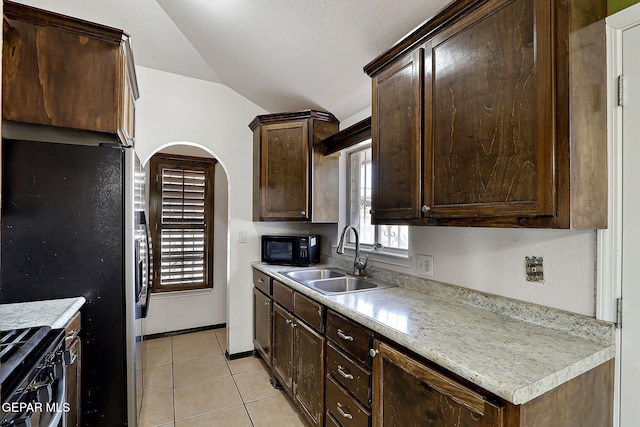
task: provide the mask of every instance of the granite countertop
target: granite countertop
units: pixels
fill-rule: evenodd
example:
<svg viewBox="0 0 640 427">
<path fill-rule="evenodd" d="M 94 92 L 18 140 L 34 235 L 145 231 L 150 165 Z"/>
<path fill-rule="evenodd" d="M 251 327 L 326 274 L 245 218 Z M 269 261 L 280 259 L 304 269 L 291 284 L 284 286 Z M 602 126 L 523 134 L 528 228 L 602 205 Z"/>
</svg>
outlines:
<svg viewBox="0 0 640 427">
<path fill-rule="evenodd" d="M 6 304 L 0 304 L 0 330 L 7 330 L 39 326 L 48 326 L 54 329 L 62 328 L 87 301 L 84 297 L 69 298 Z"/>
<path fill-rule="evenodd" d="M 545 326 L 523 320 L 483 307 L 472 306 L 445 293 L 434 291 L 426 292 L 401 286 L 390 288 L 333 295 L 324 295 L 278 273 L 291 268 L 254 262 L 252 266 L 276 278 L 299 292 L 360 323 L 377 333 L 395 342 L 516 405 L 525 403 L 615 357 L 615 348 L 612 324 L 557 310 L 547 317 L 558 320 L 559 330 L 547 319 Z M 532 304 L 528 309 L 546 314 L 550 310 Z M 501 304 L 499 300 L 488 305 L 491 309 Z M 574 325 L 566 331 L 566 323 Z"/>
</svg>

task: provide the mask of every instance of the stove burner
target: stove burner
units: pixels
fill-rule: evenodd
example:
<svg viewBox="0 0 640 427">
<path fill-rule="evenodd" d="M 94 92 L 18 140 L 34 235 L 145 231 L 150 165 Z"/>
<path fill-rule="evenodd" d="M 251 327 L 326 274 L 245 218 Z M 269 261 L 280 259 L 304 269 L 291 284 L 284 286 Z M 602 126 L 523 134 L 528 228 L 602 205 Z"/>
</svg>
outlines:
<svg viewBox="0 0 640 427">
<path fill-rule="evenodd" d="M 0 375 L 2 394 L 2 407 L 0 411 L 0 426 L 4 427 L 21 425 L 38 427 L 62 425 L 62 417 L 65 401 L 65 391 L 64 387 L 65 377 L 64 331 L 60 329 L 53 330 L 49 327 L 34 327 L 0 332 Z"/>
<path fill-rule="evenodd" d="M 4 384 L 6 379 L 17 369 L 25 365 L 32 354 L 40 345 L 50 331 L 50 327 L 34 327 L 29 328 L 0 332 L 0 362 L 2 369 L 0 372 L 0 383 Z"/>
</svg>

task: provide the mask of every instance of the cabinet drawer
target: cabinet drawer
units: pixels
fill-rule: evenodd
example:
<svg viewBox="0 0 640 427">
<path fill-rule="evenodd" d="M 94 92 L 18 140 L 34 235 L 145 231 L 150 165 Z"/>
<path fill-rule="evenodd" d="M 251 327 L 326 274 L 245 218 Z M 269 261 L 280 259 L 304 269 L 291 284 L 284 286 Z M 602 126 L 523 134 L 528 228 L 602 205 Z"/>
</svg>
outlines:
<svg viewBox="0 0 640 427">
<path fill-rule="evenodd" d="M 357 426 L 368 427 L 370 419 L 370 412 L 362 406 L 355 400 L 343 389 L 337 384 L 333 380 L 329 375 L 326 382 L 325 399 L 328 417 L 333 416 L 343 427 L 355 427 Z"/>
<path fill-rule="evenodd" d="M 271 278 L 267 275 L 260 271 L 254 268 L 253 271 L 253 282 L 254 286 L 260 290 L 265 294 L 270 296 L 272 295 L 271 288 Z"/>
<path fill-rule="evenodd" d="M 342 349 L 355 358 L 356 361 L 364 365 L 370 366 L 370 359 L 369 355 L 371 336 L 369 332 L 361 326 L 332 311 L 328 311 L 327 317 L 326 334 L 327 338 L 335 343 Z"/>
<path fill-rule="evenodd" d="M 338 383 L 350 392 L 365 406 L 369 406 L 370 386 L 371 372 L 363 368 L 342 353 L 330 342 L 327 347 L 327 372 L 331 374 Z"/>
<path fill-rule="evenodd" d="M 297 292 L 294 295 L 294 312 L 296 316 L 304 321 L 318 332 L 322 333 L 324 329 L 324 306 Z"/>
<path fill-rule="evenodd" d="M 293 295 L 294 293 L 292 289 L 278 281 L 274 279 L 272 282 L 273 295 L 273 299 L 282 306 L 286 308 L 291 311 L 293 311 Z"/>
<path fill-rule="evenodd" d="M 325 422 L 326 427 L 342 427 L 335 419 L 330 413 L 327 413 L 326 418 L 326 424 Z"/>
</svg>

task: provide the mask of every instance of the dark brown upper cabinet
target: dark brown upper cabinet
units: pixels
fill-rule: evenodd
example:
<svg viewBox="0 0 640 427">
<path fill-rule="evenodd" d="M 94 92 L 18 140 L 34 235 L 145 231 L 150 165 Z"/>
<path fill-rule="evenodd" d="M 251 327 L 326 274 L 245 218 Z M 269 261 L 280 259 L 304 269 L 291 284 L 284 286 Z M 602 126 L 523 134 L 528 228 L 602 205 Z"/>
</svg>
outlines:
<svg viewBox="0 0 640 427">
<path fill-rule="evenodd" d="M 607 228 L 605 15 L 606 1 L 582 0 L 567 2 L 550 2 L 546 0 L 458 0 L 364 68 L 372 78 L 373 222 L 380 224 L 440 225 L 570 228 Z"/>
<path fill-rule="evenodd" d="M 3 119 L 18 122 L 100 132 L 118 135 L 123 144 L 133 145 L 135 117 L 135 100 L 139 96 L 129 36 L 123 31 L 58 14 L 6 1 L 3 10 Z"/>
<path fill-rule="evenodd" d="M 305 221 L 330 223 L 338 221 L 338 174 L 339 160 L 337 156 L 325 156 L 322 140 L 338 131 L 339 122 L 332 114 L 313 110 L 305 110 L 297 112 L 263 115 L 257 116 L 249 125 L 253 132 L 254 158 L 253 221 Z"/>
</svg>

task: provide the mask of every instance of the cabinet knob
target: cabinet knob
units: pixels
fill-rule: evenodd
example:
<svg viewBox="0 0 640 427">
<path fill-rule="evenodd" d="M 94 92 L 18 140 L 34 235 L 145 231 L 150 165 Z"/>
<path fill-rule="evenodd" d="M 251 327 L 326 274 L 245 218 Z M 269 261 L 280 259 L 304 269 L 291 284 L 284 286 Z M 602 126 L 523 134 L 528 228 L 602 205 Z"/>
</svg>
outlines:
<svg viewBox="0 0 640 427">
<path fill-rule="evenodd" d="M 285 322 L 287 325 L 292 323 L 293 322 L 289 319 L 285 319 Z"/>
<path fill-rule="evenodd" d="M 303 211 L 301 211 L 301 215 L 304 216 L 306 215 L 306 213 L 303 209 Z"/>
<path fill-rule="evenodd" d="M 376 349 L 371 348 L 369 351 L 369 353 L 372 358 L 376 356 L 376 355 L 380 352 Z"/>
<path fill-rule="evenodd" d="M 423 213 L 426 213 L 432 209 L 429 206 L 423 205 L 421 210 L 422 210 Z"/>
</svg>

